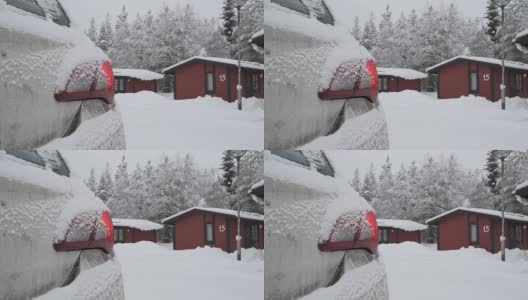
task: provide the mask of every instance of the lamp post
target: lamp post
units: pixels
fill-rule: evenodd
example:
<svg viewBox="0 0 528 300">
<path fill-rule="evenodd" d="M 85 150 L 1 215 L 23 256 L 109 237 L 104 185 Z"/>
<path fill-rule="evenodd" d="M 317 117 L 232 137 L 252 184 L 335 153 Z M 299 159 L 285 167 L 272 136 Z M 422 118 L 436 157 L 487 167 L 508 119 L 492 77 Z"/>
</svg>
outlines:
<svg viewBox="0 0 528 300">
<path fill-rule="evenodd" d="M 240 197 L 237 197 L 237 207 L 238 205 L 237 211 L 238 209 L 237 216 L 237 234 L 236 238 L 237 246 L 237 260 L 241 262 L 241 244 L 240 225 L 241 221 L 240 216 L 241 212 Z M 233 156 L 236 159 L 237 163 L 237 176 L 236 181 L 240 180 L 239 179 L 240 171 L 240 159 L 248 152 L 245 150 L 232 150 L 231 152 Z"/>
<path fill-rule="evenodd" d="M 504 220 L 505 208 L 504 197 L 502 197 L 502 213 L 501 217 L 502 221 L 501 226 L 501 234 L 500 238 L 501 252 L 501 260 L 505 262 L 505 241 L 506 239 L 504 234 L 505 230 L 505 218 Z M 504 174 L 504 161 L 511 152 L 510 150 L 496 150 L 495 152 L 500 160 L 501 162 L 501 181 L 503 180 Z"/>
<path fill-rule="evenodd" d="M 501 106 L 502 110 L 505 110 L 506 106 L 505 97 L 505 88 L 506 90 L 505 81 L 505 40 L 504 38 L 501 42 L 502 50 L 502 79 L 500 88 L 501 92 Z M 512 0 L 500 0 L 498 4 L 501 10 L 501 33 L 504 32 L 503 25 L 504 27 L 504 14 L 505 8 L 509 3 Z"/>
<path fill-rule="evenodd" d="M 238 50 L 238 80 L 236 88 L 237 89 L 238 101 L 238 110 L 242 110 L 242 96 L 241 75 L 241 42 L 242 40 L 239 35 L 237 44 Z M 235 1 L 235 5 L 237 12 L 237 31 L 241 30 L 240 29 L 240 11 L 246 0 L 237 0 Z"/>
</svg>

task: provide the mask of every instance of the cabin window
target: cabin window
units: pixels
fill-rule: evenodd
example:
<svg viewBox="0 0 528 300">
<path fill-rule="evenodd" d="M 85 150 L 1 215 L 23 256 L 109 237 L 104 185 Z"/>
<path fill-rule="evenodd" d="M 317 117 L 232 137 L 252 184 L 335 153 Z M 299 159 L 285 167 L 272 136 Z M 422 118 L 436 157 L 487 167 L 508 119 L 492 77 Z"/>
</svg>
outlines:
<svg viewBox="0 0 528 300">
<path fill-rule="evenodd" d="M 214 242 L 213 237 L 213 224 L 211 223 L 207 223 L 206 226 L 206 242 L 208 243 L 212 243 Z"/>
<path fill-rule="evenodd" d="M 258 74 L 256 73 L 252 73 L 250 78 L 251 82 L 251 88 L 254 92 L 258 91 L 259 86 L 258 85 Z"/>
<path fill-rule="evenodd" d="M 513 242 L 512 240 L 513 244 L 512 247 L 515 248 L 520 248 L 522 243 L 522 226 L 520 225 L 515 225 L 514 227 L 513 234 L 514 232 Z"/>
<path fill-rule="evenodd" d="M 379 79 L 379 90 L 382 91 L 387 91 L 389 90 L 388 85 L 389 85 L 388 80 L 390 79 L 386 77 L 382 77 L 380 78 Z"/>
<path fill-rule="evenodd" d="M 124 235 L 125 236 L 124 228 L 114 228 L 114 239 L 116 243 L 124 243 L 125 241 Z"/>
<path fill-rule="evenodd" d="M 378 238 L 380 243 L 387 243 L 388 241 L 388 229 L 379 229 L 379 234 Z"/>
<path fill-rule="evenodd" d="M 124 93 L 125 91 L 125 79 L 123 78 L 117 78 L 115 81 L 115 92 L 118 93 Z"/>
<path fill-rule="evenodd" d="M 477 81 L 478 77 L 476 72 L 471 72 L 470 75 L 470 91 L 474 91 L 473 92 L 477 91 L 478 87 Z"/>
<path fill-rule="evenodd" d="M 477 229 L 477 224 L 470 224 L 470 243 L 476 243 L 478 242 Z"/>
<path fill-rule="evenodd" d="M 213 92 L 214 90 L 214 74 L 210 72 L 207 72 L 206 75 L 206 86 L 207 92 Z"/>
</svg>

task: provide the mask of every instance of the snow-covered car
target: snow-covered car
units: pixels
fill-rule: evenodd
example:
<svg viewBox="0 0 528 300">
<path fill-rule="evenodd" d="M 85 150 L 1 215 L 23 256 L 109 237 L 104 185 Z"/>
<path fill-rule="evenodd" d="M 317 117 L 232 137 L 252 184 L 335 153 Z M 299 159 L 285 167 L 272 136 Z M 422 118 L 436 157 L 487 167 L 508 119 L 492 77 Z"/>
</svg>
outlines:
<svg viewBox="0 0 528 300">
<path fill-rule="evenodd" d="M 266 198 L 265 217 L 266 226 L 265 237 L 265 299 L 326 299 L 373 300 L 388 299 L 387 277 L 384 265 L 378 255 L 378 232 L 376 220 L 372 207 L 352 189 L 348 183 L 337 175 L 333 166 L 322 151 L 273 150 L 265 152 L 265 170 L 264 174 Z"/>
<path fill-rule="evenodd" d="M 95 46 L 80 29 L 76 29 L 74 24 L 58 0 L 0 0 L 0 149 L 32 149 L 43 147 L 54 149 L 125 149 L 124 129 L 120 114 L 114 102 L 114 79 L 111 63 L 102 50 Z"/>
<path fill-rule="evenodd" d="M 52 299 L 124 299 L 123 280 L 119 263 L 114 259 L 113 252 L 114 241 L 112 220 L 107 208 L 84 184 L 81 180 L 70 174 L 70 169 L 58 151 L 0 150 L 0 299 L 31 299 L 37 297 L 41 300 Z"/>
<path fill-rule="evenodd" d="M 329 8 L 323 0 L 264 0 L 266 18 L 264 22 L 266 62 L 265 95 L 265 149 L 288 149 L 297 148 L 310 142 L 319 137 L 334 134 L 345 122 L 347 128 L 346 141 L 341 142 L 340 149 L 385 149 L 389 147 L 388 133 L 385 115 L 378 101 L 378 78 L 374 60 L 368 51 L 359 44 L 343 26 L 339 26 Z"/>
</svg>

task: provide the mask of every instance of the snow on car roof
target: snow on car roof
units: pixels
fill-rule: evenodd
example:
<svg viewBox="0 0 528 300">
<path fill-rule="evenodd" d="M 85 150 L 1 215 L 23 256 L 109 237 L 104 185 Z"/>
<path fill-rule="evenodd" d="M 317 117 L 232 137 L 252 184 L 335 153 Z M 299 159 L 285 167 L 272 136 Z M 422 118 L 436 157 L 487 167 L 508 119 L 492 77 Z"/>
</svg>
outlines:
<svg viewBox="0 0 528 300">
<path fill-rule="evenodd" d="M 163 74 L 171 70 L 187 63 L 194 60 L 201 60 L 220 63 L 238 66 L 238 60 L 225 58 L 213 57 L 199 56 L 195 56 L 188 59 L 179 62 L 173 65 L 162 70 Z M 247 61 L 241 61 L 241 66 L 244 68 L 260 70 L 264 70 L 264 66 L 263 64 Z"/>
<path fill-rule="evenodd" d="M 424 225 L 410 220 L 392 219 L 377 219 L 378 228 L 379 227 L 390 227 L 404 230 L 405 231 L 417 231 L 426 230 L 428 225 Z"/>
<path fill-rule="evenodd" d="M 164 223 L 171 221 L 191 211 L 197 210 L 216 213 L 233 216 L 237 216 L 238 212 L 234 210 L 219 208 L 203 207 L 195 206 L 170 216 L 162 220 L 161 222 Z M 260 221 L 264 221 L 264 216 L 259 214 L 241 211 L 240 215 L 242 219 L 247 219 Z"/>
<path fill-rule="evenodd" d="M 125 227 L 129 227 L 138 229 L 143 231 L 158 230 L 163 228 L 163 225 L 153 222 L 147 220 L 139 219 L 120 219 L 112 218 L 112 222 L 114 227 L 120 226 Z"/>
<path fill-rule="evenodd" d="M 409 80 L 413 80 L 427 78 L 428 75 L 424 73 L 412 69 L 404 68 L 377 68 L 378 75 L 381 76 L 390 76 L 397 77 Z"/>
<path fill-rule="evenodd" d="M 445 216 L 457 211 L 461 211 L 472 212 L 492 216 L 501 217 L 502 212 L 500 211 L 487 209 L 475 208 L 458 207 L 429 219 L 424 223 L 429 224 Z M 528 222 L 528 216 L 520 214 L 508 212 L 505 212 L 505 219 Z"/>
<path fill-rule="evenodd" d="M 450 59 L 442 62 L 426 69 L 426 72 L 434 71 L 440 67 L 447 64 L 459 59 L 472 61 L 486 63 L 496 65 L 501 65 L 502 61 L 499 59 L 482 57 L 470 56 L 466 56 L 460 55 L 462 56 L 457 56 Z M 514 61 L 505 60 L 505 67 L 524 70 L 528 70 L 528 64 L 523 63 Z"/>
<path fill-rule="evenodd" d="M 118 77 L 122 76 L 123 77 L 129 77 L 138 79 L 146 81 L 151 80 L 156 80 L 161 79 L 165 76 L 164 75 L 154 72 L 148 70 L 140 69 L 113 69 L 114 75 L 114 76 Z"/>
</svg>

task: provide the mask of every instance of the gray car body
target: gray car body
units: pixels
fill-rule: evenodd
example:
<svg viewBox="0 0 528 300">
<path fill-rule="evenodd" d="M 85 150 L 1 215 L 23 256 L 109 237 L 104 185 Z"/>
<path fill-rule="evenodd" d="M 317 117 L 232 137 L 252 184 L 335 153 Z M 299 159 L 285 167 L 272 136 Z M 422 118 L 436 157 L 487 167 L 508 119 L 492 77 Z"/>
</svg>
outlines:
<svg viewBox="0 0 528 300">
<path fill-rule="evenodd" d="M 346 187 L 336 185 L 334 189 L 321 189 L 312 180 L 318 175 L 321 181 L 329 180 L 315 171 L 314 165 L 307 167 L 277 156 L 266 151 L 265 156 L 266 167 L 265 172 L 266 217 L 265 246 L 265 300 L 283 300 L 295 299 L 306 296 L 313 299 L 388 300 L 388 283 L 384 265 L 377 255 L 372 255 L 364 250 L 356 250 L 325 252 L 320 251 L 317 245 L 322 220 L 330 200 L 340 197 L 350 197 Z M 345 272 L 334 285 L 328 287 L 335 275 L 342 259 L 345 263 Z M 366 201 L 363 199 L 350 199 L 350 201 Z"/>
<path fill-rule="evenodd" d="M 51 184 L 47 186 L 24 178 L 13 165 L 25 168 L 25 174 L 29 174 L 29 167 L 36 176 L 48 176 L 50 181 L 57 181 L 59 175 L 39 166 L 0 151 L 0 168 L 5 168 L 0 176 L 0 299 L 30 299 L 41 296 L 45 299 L 82 299 L 99 300 L 124 299 L 123 283 L 119 265 L 112 256 L 98 249 L 66 252 L 57 252 L 53 246 L 57 224 L 62 212 L 77 193 L 69 190 L 68 186 L 62 189 L 53 188 Z M 67 283 L 71 276 L 79 262 L 79 273 L 71 283 Z M 83 201 L 102 201 L 95 198 L 90 199 L 75 199 Z M 85 276 L 86 272 L 99 274 L 96 276 Z M 67 182 L 70 178 L 60 178 L 61 182 Z M 60 297 L 53 297 L 53 295 L 63 295 Z"/>
<path fill-rule="evenodd" d="M 321 23 L 315 18 L 312 4 L 322 0 L 308 0 L 306 3 L 311 15 L 307 16 L 269 1 L 265 0 L 266 17 L 264 22 L 265 36 L 266 69 L 265 88 L 266 99 L 265 104 L 265 149 L 291 149 L 300 147 L 319 137 L 333 133 L 343 124 L 338 115 L 342 112 L 349 122 L 359 116 L 370 113 L 379 120 L 375 128 L 364 128 L 372 124 L 359 122 L 353 126 L 349 126 L 347 130 L 354 130 L 371 138 L 362 137 L 360 141 L 349 141 L 342 146 L 346 149 L 387 149 L 389 145 L 385 115 L 379 104 L 373 104 L 365 98 L 334 100 L 321 100 L 318 95 L 323 73 L 335 59 L 332 55 L 341 56 L 343 61 L 371 57 L 369 53 L 354 40 L 343 28 Z M 350 56 L 346 53 L 343 49 L 350 49 Z M 366 138 L 375 142 L 365 142 Z M 353 102 L 346 106 L 345 102 Z"/>
<path fill-rule="evenodd" d="M 86 53 L 85 62 L 91 57 L 105 57 L 81 31 L 53 23 L 49 16 L 43 17 L 33 14 L 7 4 L 4 0 L 0 0 L 0 13 L 4 19 L 0 21 L 0 85 L 0 149 L 35 149 L 46 145 L 55 140 L 72 134 L 89 119 L 98 117 L 106 113 L 118 111 L 115 104 L 108 104 L 98 99 L 91 99 L 83 101 L 57 102 L 54 97 L 57 87 L 58 78 L 63 75 L 65 62 L 70 58 L 81 53 Z M 84 145 L 75 145 L 84 150 L 93 149 L 124 149 L 125 145 L 123 125 L 119 113 L 110 114 L 115 120 L 110 128 L 103 127 L 91 129 L 92 133 L 97 132 L 99 144 L 89 141 Z"/>
</svg>

